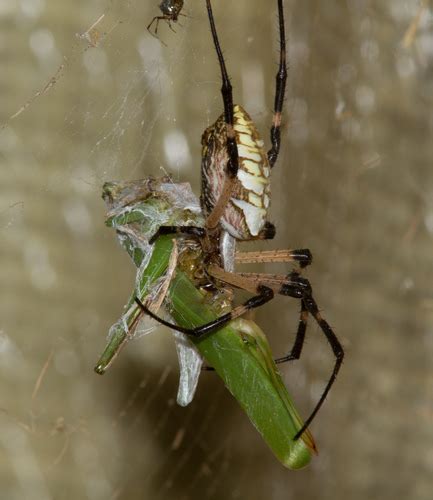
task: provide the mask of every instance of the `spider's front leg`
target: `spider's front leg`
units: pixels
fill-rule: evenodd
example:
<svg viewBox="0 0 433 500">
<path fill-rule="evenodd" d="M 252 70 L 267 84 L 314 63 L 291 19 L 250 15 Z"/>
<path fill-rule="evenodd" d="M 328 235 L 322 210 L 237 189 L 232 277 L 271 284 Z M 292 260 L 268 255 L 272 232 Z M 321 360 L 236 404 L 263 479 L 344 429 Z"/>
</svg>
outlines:
<svg viewBox="0 0 433 500">
<path fill-rule="evenodd" d="M 248 241 L 259 239 L 272 239 L 275 234 L 275 227 L 267 221 L 270 203 L 270 171 L 277 158 L 280 146 L 280 127 L 286 80 L 287 76 L 284 18 L 282 0 L 277 0 L 280 42 L 280 60 L 276 83 L 273 125 L 271 133 L 272 147 L 268 154 L 264 149 L 264 144 L 255 125 L 246 111 L 239 105 L 233 103 L 232 88 L 219 42 L 210 0 L 206 1 L 212 36 L 219 63 L 222 82 L 221 92 L 225 111 L 212 126 L 208 127 L 202 137 L 203 152 L 202 157 L 202 208 L 207 217 L 206 227 L 211 229 L 219 225 L 237 240 Z"/>
<path fill-rule="evenodd" d="M 282 0 L 278 0 L 278 12 L 280 39 L 280 54 L 279 67 L 276 76 L 276 83 L 273 120 L 270 134 L 271 142 L 271 148 L 267 153 L 268 158 L 271 168 L 275 165 L 280 151 L 281 135 L 281 128 L 282 114 L 284 99 L 287 78 L 286 55 L 285 25 L 284 18 L 284 13 Z"/>
<path fill-rule="evenodd" d="M 197 226 L 159 226 L 158 230 L 151 238 L 149 242 L 154 243 L 159 236 L 170 234 L 185 234 L 194 236 L 198 238 L 204 238 L 208 232 L 205 228 Z M 263 228 L 259 233 L 257 237 L 252 239 L 263 240 L 269 240 L 274 238 L 276 233 L 275 227 L 271 222 L 266 222 Z M 306 261 L 305 256 L 300 256 L 299 260 Z M 304 267 L 302 263 L 300 267 Z M 305 264 L 309 266 L 309 263 Z"/>
<path fill-rule="evenodd" d="M 234 191 L 237 176 L 239 168 L 239 157 L 234 126 L 234 111 L 232 87 L 221 48 L 217 33 L 210 0 L 206 0 L 209 21 L 214 45 L 217 55 L 220 68 L 222 82 L 221 91 L 224 108 L 225 140 L 225 145 L 227 153 L 227 159 L 224 170 L 225 177 L 220 195 L 211 209 L 208 214 L 206 222 L 206 227 L 212 229 L 216 228 L 220 222 Z M 202 192 L 202 196 L 207 194 Z"/>
<path fill-rule="evenodd" d="M 155 242 L 160 236 L 170 234 L 185 234 L 195 236 L 198 238 L 202 238 L 206 235 L 206 231 L 204 228 L 196 226 L 159 226 L 159 227 L 155 234 L 150 238 L 149 243 L 151 244 Z"/>
</svg>

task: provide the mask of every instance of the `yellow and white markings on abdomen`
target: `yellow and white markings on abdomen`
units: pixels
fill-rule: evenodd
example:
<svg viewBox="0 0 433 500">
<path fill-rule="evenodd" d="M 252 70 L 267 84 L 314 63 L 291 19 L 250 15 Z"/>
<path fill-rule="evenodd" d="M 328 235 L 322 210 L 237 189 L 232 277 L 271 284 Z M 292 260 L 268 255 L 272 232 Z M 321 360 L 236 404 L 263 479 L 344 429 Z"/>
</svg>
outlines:
<svg viewBox="0 0 433 500">
<path fill-rule="evenodd" d="M 265 225 L 270 202 L 270 168 L 263 142 L 255 126 L 247 112 L 240 105 L 234 105 L 234 128 L 238 150 L 239 164 L 235 189 L 223 215 L 221 223 L 224 229 L 237 239 L 246 240 L 257 237 Z M 203 149 L 202 172 L 202 202 L 209 214 L 221 193 L 225 176 L 225 167 L 227 163 L 226 138 L 224 116 L 222 115 L 214 124 L 205 131 L 202 140 Z"/>
<path fill-rule="evenodd" d="M 263 141 L 260 137 L 254 123 L 244 109 L 238 105 L 234 105 L 234 127 L 238 149 L 239 163 L 239 168 L 237 176 L 242 188 L 236 197 L 232 197 L 231 202 L 242 211 L 251 236 L 257 236 L 265 224 L 270 198 L 270 169 Z"/>
</svg>

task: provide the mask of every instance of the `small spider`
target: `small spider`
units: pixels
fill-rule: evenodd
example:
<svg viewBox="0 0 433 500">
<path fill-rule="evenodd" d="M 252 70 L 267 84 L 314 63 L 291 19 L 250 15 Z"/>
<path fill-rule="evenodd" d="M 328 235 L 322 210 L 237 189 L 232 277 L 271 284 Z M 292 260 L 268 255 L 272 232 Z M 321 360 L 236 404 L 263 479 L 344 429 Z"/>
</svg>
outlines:
<svg viewBox="0 0 433 500">
<path fill-rule="evenodd" d="M 211 322 L 194 328 L 184 328 L 161 319 L 136 299 L 137 304 L 148 314 L 161 323 L 196 338 L 207 335 L 248 311 L 258 307 L 273 299 L 276 294 L 299 299 L 302 304 L 296 337 L 293 347 L 287 355 L 277 359 L 277 363 L 299 359 L 303 347 L 309 314 L 317 322 L 336 356 L 333 371 L 317 404 L 294 439 L 298 439 L 308 427 L 322 405 L 336 378 L 344 357 L 344 350 L 330 326 L 321 315 L 308 280 L 300 275 L 300 269 L 291 271 L 288 275 L 277 275 L 234 272 L 234 263 L 279 262 L 297 262 L 302 269 L 312 263 L 312 255 L 308 249 L 268 251 L 264 252 L 236 252 L 236 241 L 248 241 L 274 238 L 276 228 L 268 220 L 270 197 L 270 173 L 278 158 L 281 140 L 280 130 L 287 74 L 283 0 L 277 0 L 278 7 L 280 58 L 276 81 L 273 120 L 270 133 L 271 147 L 267 153 L 256 128 L 247 112 L 239 105 L 233 105 L 232 88 L 218 38 L 210 0 L 206 1 L 213 41 L 218 58 L 222 79 L 221 91 L 225 112 L 202 135 L 202 175 L 201 206 L 206 218 L 205 227 L 185 226 L 161 226 L 157 235 L 176 233 L 187 234 L 200 242 L 203 252 L 204 272 L 208 285 L 218 289 L 242 289 L 254 294 L 252 298 Z"/>
<path fill-rule="evenodd" d="M 166 21 L 172 31 L 174 30 L 170 22 L 177 22 L 179 16 L 182 15 L 181 12 L 184 2 L 183 0 L 163 0 L 159 6 L 162 13 L 162 16 L 155 16 L 146 28 L 153 36 L 157 37 L 157 33 L 159 22 L 162 20 Z M 156 20 L 156 25 L 153 34 L 150 28 L 155 22 Z"/>
</svg>

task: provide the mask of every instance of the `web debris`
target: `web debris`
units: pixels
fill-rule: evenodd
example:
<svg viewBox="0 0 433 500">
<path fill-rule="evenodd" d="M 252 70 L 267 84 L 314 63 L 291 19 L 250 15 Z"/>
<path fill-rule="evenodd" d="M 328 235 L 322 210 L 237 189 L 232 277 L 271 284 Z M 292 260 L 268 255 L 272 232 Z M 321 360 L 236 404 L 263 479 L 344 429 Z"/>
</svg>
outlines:
<svg viewBox="0 0 433 500">
<path fill-rule="evenodd" d="M 14 120 L 30 107 L 36 99 L 50 91 L 60 80 L 64 75 L 64 71 L 71 60 L 67 56 L 63 56 L 63 61 L 45 85 L 34 93 L 29 99 L 0 126 L 0 130 L 4 129 L 10 121 Z M 80 55 L 92 48 L 97 48 L 103 41 L 122 21 L 119 20 L 105 32 L 102 32 L 97 29 L 97 25 L 102 22 L 106 15 L 105 13 L 100 15 L 98 19 L 85 31 L 82 33 L 77 33 L 76 35 L 78 39 L 87 41 L 87 45 L 80 53 Z"/>
</svg>

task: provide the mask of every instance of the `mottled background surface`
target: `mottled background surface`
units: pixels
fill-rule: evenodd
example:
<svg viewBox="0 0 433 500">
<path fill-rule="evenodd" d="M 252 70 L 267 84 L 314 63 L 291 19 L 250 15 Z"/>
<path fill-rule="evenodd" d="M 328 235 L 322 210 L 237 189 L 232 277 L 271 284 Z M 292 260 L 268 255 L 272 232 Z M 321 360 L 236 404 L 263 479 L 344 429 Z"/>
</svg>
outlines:
<svg viewBox="0 0 433 500">
<path fill-rule="evenodd" d="M 433 170 L 431 165 L 433 122 L 433 17 L 428 2 L 409 0 L 285 1 L 290 61 L 281 156 L 273 174 L 272 218 L 279 230 L 274 242 L 264 244 L 264 248 L 310 247 L 316 260 L 308 274 L 323 312 L 343 341 L 348 356 L 334 389 L 312 428 L 321 453 L 305 471 L 289 472 L 278 463 L 216 376 L 204 373 L 194 403 L 185 410 L 175 405 L 178 371 L 172 337 L 166 329 L 131 343 L 104 378 L 92 373 L 110 325 L 116 320 L 133 285 L 134 268 L 109 229 L 104 227 L 104 208 L 100 195 L 103 181 L 172 173 L 175 179 L 190 181 L 198 193 L 201 132 L 221 113 L 220 83 L 203 1 L 187 1 L 175 34 L 162 22 L 158 41 L 145 28 L 158 10 L 158 1 L 93 1 L 1 0 L 0 5 L 0 245 L 0 489 L 4 500 L 135 499 L 358 499 L 431 498 L 433 487 Z M 267 140 L 277 59 L 276 2 L 265 0 L 215 1 L 215 16 L 237 100 L 247 108 Z M 311 410 L 330 372 L 333 358 L 317 327 L 312 324 L 303 360 L 283 368 L 284 377 L 304 416 Z M 280 298 L 259 311 L 256 318 L 270 338 L 276 353 L 282 354 L 290 344 L 296 327 L 298 304 Z M 95 29 L 86 31 L 103 15 Z"/>
</svg>

